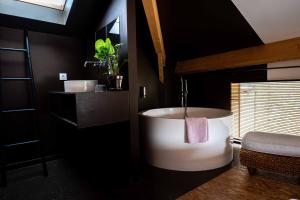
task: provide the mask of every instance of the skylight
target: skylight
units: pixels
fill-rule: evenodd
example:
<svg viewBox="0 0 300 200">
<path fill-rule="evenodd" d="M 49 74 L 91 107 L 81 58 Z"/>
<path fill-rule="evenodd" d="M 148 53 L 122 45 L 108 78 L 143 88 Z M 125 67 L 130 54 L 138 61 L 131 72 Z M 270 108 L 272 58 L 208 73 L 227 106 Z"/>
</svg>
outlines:
<svg viewBox="0 0 300 200">
<path fill-rule="evenodd" d="M 66 1 L 67 0 L 18 0 L 24 2 L 38 5 L 60 10 L 64 10 L 65 5 Z"/>
<path fill-rule="evenodd" d="M 2 14 L 20 17 L 35 20 L 64 25 L 66 25 L 67 21 L 73 2 L 73 0 L 0 0 L 0 14 Z"/>
</svg>

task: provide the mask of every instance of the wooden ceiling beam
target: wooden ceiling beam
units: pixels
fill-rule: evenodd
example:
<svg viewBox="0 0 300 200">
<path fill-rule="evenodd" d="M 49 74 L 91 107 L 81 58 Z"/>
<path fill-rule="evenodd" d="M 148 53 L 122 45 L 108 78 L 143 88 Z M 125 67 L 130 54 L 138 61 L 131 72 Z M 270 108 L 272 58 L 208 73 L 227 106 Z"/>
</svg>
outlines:
<svg viewBox="0 0 300 200">
<path fill-rule="evenodd" d="M 163 68 L 165 65 L 166 61 L 166 57 L 163 40 L 160 23 L 156 0 L 142 0 L 144 9 L 146 16 L 152 39 L 157 56 L 158 60 L 159 74 L 159 78 L 162 83 L 163 83 L 164 79 Z"/>
<path fill-rule="evenodd" d="M 176 69 L 176 74 L 188 74 L 219 70 L 237 68 L 257 65 L 270 63 L 274 62 L 281 61 L 296 59 L 300 59 L 300 37 L 291 39 L 268 44 L 237 50 L 227 52 L 219 54 L 207 56 L 189 60 L 177 62 Z"/>
</svg>

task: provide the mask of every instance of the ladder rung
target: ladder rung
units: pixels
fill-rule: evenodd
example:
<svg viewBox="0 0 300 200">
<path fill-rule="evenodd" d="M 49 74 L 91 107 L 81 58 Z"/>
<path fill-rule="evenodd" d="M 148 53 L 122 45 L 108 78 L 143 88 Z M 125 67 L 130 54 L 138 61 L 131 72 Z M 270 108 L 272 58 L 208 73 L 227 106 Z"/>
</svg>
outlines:
<svg viewBox="0 0 300 200">
<path fill-rule="evenodd" d="M 0 80 L 30 80 L 33 78 L 27 77 L 2 77 L 4 78 L 0 78 Z"/>
<path fill-rule="evenodd" d="M 3 110 L 0 112 L 5 113 L 20 112 L 27 112 L 36 111 L 36 109 L 34 108 L 28 108 L 24 109 L 17 109 Z"/>
<path fill-rule="evenodd" d="M 5 48 L 1 47 L 0 50 L 5 51 L 16 51 L 23 52 L 27 52 L 27 49 L 13 48 Z"/>
<path fill-rule="evenodd" d="M 2 147 L 7 148 L 13 147 L 17 146 L 31 144 L 38 143 L 41 141 L 39 140 L 30 140 L 32 141 L 18 142 L 19 143 L 6 144 L 2 145 Z"/>
</svg>

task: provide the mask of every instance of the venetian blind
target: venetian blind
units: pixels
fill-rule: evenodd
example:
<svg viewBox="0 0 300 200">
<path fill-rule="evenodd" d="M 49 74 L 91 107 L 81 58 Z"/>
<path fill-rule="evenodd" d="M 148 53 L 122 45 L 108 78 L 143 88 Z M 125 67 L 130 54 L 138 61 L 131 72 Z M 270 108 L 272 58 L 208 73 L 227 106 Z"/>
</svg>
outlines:
<svg viewBox="0 0 300 200">
<path fill-rule="evenodd" d="M 248 131 L 259 131 L 275 133 L 298 135 L 300 136 L 300 81 L 287 81 L 283 82 L 268 82 L 246 83 L 233 83 L 231 86 L 231 108 L 234 115 L 234 137 L 239 138 L 243 137 Z"/>
</svg>

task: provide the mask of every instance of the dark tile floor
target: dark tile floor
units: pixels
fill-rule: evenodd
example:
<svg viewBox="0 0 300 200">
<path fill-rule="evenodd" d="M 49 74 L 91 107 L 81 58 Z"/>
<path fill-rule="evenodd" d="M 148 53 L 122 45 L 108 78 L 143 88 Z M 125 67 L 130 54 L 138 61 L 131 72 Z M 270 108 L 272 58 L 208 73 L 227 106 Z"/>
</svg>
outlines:
<svg viewBox="0 0 300 200">
<path fill-rule="evenodd" d="M 48 162 L 49 177 L 45 178 L 42 175 L 41 167 L 37 165 L 8 172 L 9 184 L 7 188 L 0 188 L 0 199 L 3 200 L 103 200 L 173 200 L 196 187 L 208 181 L 232 167 L 238 165 L 238 149 L 236 145 L 234 156 L 234 160 L 232 164 L 220 169 L 202 172 L 182 172 L 163 170 L 149 166 L 145 166 L 140 176 L 134 179 L 130 178 L 128 171 L 123 168 L 119 168 L 108 166 L 104 167 L 100 167 L 96 165 L 88 164 L 81 165 L 78 161 L 63 159 Z"/>
<path fill-rule="evenodd" d="M 0 189 L 0 200 L 82 200 L 115 199 L 146 200 L 173 199 L 196 187 L 228 169 L 228 167 L 221 169 L 204 172 L 178 172 L 159 169 L 148 166 L 145 167 L 141 176 L 135 180 L 131 180 L 130 176 L 107 170 L 102 173 L 79 169 L 67 160 L 62 159 L 48 162 L 49 173 L 49 177 L 45 178 L 42 175 L 41 167 L 37 165 L 21 169 L 11 171 L 8 173 L 9 181 L 8 187 Z"/>
</svg>

